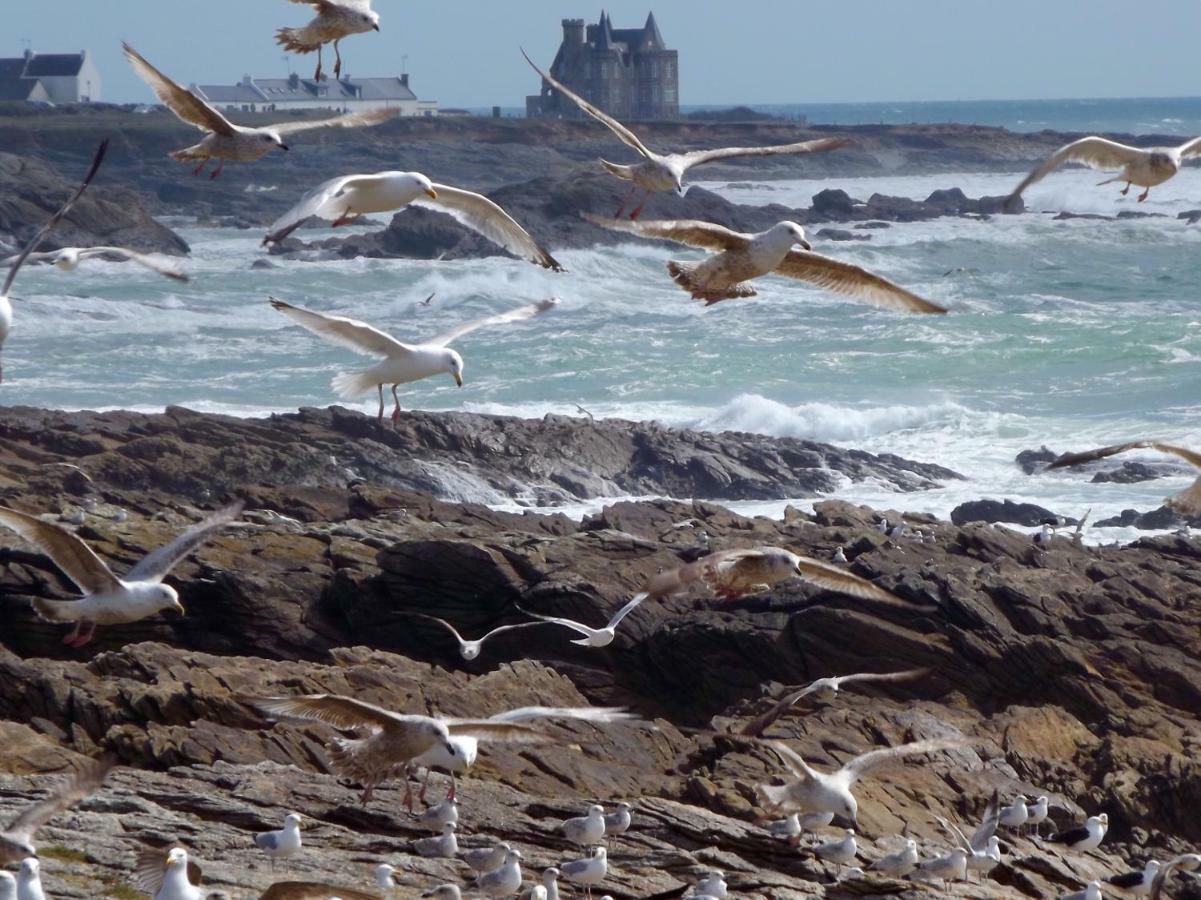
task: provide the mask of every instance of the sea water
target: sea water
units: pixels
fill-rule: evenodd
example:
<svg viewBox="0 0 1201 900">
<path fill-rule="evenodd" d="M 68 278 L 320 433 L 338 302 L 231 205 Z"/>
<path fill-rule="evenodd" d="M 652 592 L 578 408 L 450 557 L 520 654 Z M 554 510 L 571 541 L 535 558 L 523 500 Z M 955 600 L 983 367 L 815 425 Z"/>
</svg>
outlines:
<svg viewBox="0 0 1201 900">
<path fill-rule="evenodd" d="M 135 266 L 90 262 L 73 274 L 32 266 L 18 279 L 15 327 L 5 347 L 4 402 L 59 408 L 162 410 L 168 403 L 244 417 L 338 402 L 328 386 L 333 374 L 371 362 L 293 326 L 268 306 L 268 296 L 373 323 L 403 340 L 428 339 L 463 321 L 549 296 L 561 297 L 561 307 L 536 320 L 474 333 L 455 344 L 466 359 L 466 388 L 457 389 L 449 375 L 406 387 L 401 396 L 406 406 L 536 417 L 551 413 L 644 420 L 713 431 L 732 430 L 811 439 L 938 463 L 967 476 L 933 491 L 900 495 L 884 483 L 843 483 L 836 496 L 852 501 L 945 516 L 962 501 L 990 496 L 1039 503 L 1063 515 L 1102 518 L 1127 508 L 1152 509 L 1191 481 L 1188 475 L 1133 485 L 1092 484 L 1078 471 L 1025 476 L 1013 462 L 1018 451 L 1046 445 L 1059 453 L 1149 436 L 1201 447 L 1201 228 L 1174 217 L 1201 204 L 1201 170 L 1188 169 L 1140 204 L 1090 171 L 1060 171 L 1027 193 L 1029 208 L 1113 215 L 1124 210 L 1161 214 L 1163 218 L 1058 221 L 1043 212 L 978 220 L 948 218 L 872 231 L 870 243 L 816 242 L 821 252 L 868 267 L 951 309 L 949 316 L 914 316 L 877 310 L 782 278 L 762 279 L 758 298 L 703 308 L 674 286 L 663 269 L 668 258 L 696 258 L 694 251 L 631 243 L 612 249 L 555 252 L 571 272 L 558 275 L 512 260 L 277 262 L 279 269 L 250 269 L 261 254 L 258 232 L 181 227 L 192 247 L 191 284 L 173 284 Z M 959 186 L 970 196 L 1007 194 L 1017 176 L 957 175 L 704 185 L 740 203 L 806 205 L 817 190 L 838 186 L 860 200 L 875 192 L 921 199 L 937 188 Z M 735 507 L 778 516 L 787 501 L 803 507 L 821 498 L 797 497 Z M 1136 532 L 1116 529 L 1090 532 L 1091 540 L 1130 539 Z M 374 415 L 375 394 L 351 405 Z"/>
</svg>

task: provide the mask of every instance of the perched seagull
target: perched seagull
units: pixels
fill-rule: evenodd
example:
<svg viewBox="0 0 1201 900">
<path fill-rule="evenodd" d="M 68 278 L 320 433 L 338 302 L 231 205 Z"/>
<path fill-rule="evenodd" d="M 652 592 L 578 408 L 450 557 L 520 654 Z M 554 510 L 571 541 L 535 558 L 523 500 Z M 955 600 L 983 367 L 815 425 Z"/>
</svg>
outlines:
<svg viewBox="0 0 1201 900">
<path fill-rule="evenodd" d="M 728 896 L 728 886 L 722 871 L 714 870 L 697 884 L 695 894 L 698 896 L 711 897 L 717 900 L 725 900 Z"/>
<path fill-rule="evenodd" d="M 1145 188 L 1138 201 L 1146 201 L 1151 188 L 1167 181 L 1177 174 L 1185 158 L 1201 154 L 1201 137 L 1175 147 L 1136 148 L 1095 136 L 1089 136 L 1062 147 L 1031 172 L 1006 200 L 1006 208 L 1013 208 L 1027 188 L 1067 162 L 1081 163 L 1094 169 L 1121 169 L 1120 175 L 1100 183 L 1100 185 L 1125 182 L 1126 186 L 1120 193 L 1125 197 L 1133 184 Z"/>
<path fill-rule="evenodd" d="M 420 856 L 427 858 L 454 858 L 459 852 L 456 831 L 456 824 L 447 822 L 441 829 L 441 834 L 434 837 L 423 838 L 414 841 L 413 847 Z"/>
<path fill-rule="evenodd" d="M 961 748 L 964 744 L 959 741 L 937 739 L 919 741 L 892 747 L 874 750 L 856 757 L 834 772 L 824 773 L 811 768 L 799 754 L 781 742 L 774 741 L 769 744 L 794 776 L 794 780 L 784 785 L 758 785 L 757 790 L 765 805 L 770 808 L 816 812 L 820 811 L 831 812 L 842 817 L 858 829 L 857 814 L 858 804 L 851 790 L 855 783 L 867 773 L 910 756 Z"/>
<path fill-rule="evenodd" d="M 115 758 L 105 756 L 90 760 L 57 787 L 51 794 L 29 806 L 6 826 L 0 829 L 0 866 L 16 863 L 28 857 L 36 857 L 37 852 L 32 842 L 37 831 L 54 817 L 88 797 L 98 789 L 115 763 Z"/>
<path fill-rule="evenodd" d="M 702 263 L 667 262 L 667 270 L 672 279 L 695 299 L 703 300 L 708 307 L 724 300 L 758 296 L 750 282 L 765 275 L 774 274 L 802 281 L 831 292 L 881 308 L 902 312 L 945 314 L 947 310 L 864 268 L 813 252 L 802 226 L 794 222 L 781 222 L 765 232 L 754 234 L 737 232 L 720 225 L 696 220 L 628 221 L 610 220 L 583 212 L 584 220 L 610 230 L 652 239 L 666 240 L 715 252 Z"/>
<path fill-rule="evenodd" d="M 602 648 L 609 646 L 615 639 L 617 629 L 623 619 L 649 597 L 645 592 L 637 595 L 615 613 L 604 628 L 594 628 L 570 619 L 543 615 L 518 607 L 521 611 L 538 619 L 542 622 L 557 624 L 573 630 L 583 637 L 577 639 L 572 639 L 572 643 L 583 647 Z"/>
<path fill-rule="evenodd" d="M 584 887 L 587 895 L 590 899 L 592 892 L 592 888 L 602 883 L 606 877 L 608 871 L 606 851 L 604 847 L 595 847 L 589 857 L 566 862 L 559 866 L 561 876 L 567 880 Z"/>
<path fill-rule="evenodd" d="M 560 895 L 558 885 L 558 879 L 561 871 L 555 867 L 548 867 L 543 872 L 543 888 L 545 892 L 544 900 L 560 900 Z"/>
<path fill-rule="evenodd" d="M 161 582 L 178 563 L 237 517 L 244 505 L 240 502 L 227 507 L 188 529 L 168 544 L 148 554 L 121 579 L 76 535 L 59 526 L 11 509 L 0 507 L 0 524 L 8 527 L 51 558 L 85 595 L 81 600 L 57 601 L 34 598 L 33 605 L 39 616 L 50 622 L 74 622 L 74 628 L 62 641 L 69 646 L 82 647 L 92 640 L 97 625 L 131 624 L 170 608 L 183 616 L 185 612 L 176 590 Z"/>
<path fill-rule="evenodd" d="M 839 545 L 832 554 L 832 562 L 839 564 L 846 564 L 848 561 L 843 547 Z"/>
<path fill-rule="evenodd" d="M 399 115 L 396 109 L 380 109 L 349 114 L 330 119 L 297 121 L 262 127 L 245 127 L 234 124 L 194 93 L 184 88 L 159 71 L 127 44 L 123 44 L 125 56 L 137 74 L 148 84 L 159 100 L 184 122 L 194 126 L 207 134 L 197 145 L 171 152 L 170 156 L 179 161 L 200 161 L 192 175 L 199 175 L 213 157 L 221 161 L 209 178 L 219 177 L 227 160 L 246 162 L 256 161 L 277 147 L 287 152 L 286 138 L 310 130 L 328 128 L 348 128 L 378 125 Z"/>
<path fill-rule="evenodd" d="M 339 776 L 360 781 L 364 785 L 363 804 L 370 800 L 374 789 L 394 771 L 404 766 L 435 746 L 442 745 L 453 758 L 459 752 L 451 742 L 452 735 L 513 743 L 542 744 L 553 742 L 552 738 L 518 722 L 492 720 L 446 719 L 396 713 L 349 697 L 321 694 L 308 696 L 247 698 L 247 702 L 269 717 L 298 720 L 313 720 L 344 731 L 367 732 L 367 736 L 359 738 L 334 738 L 328 747 L 331 766 Z"/>
<path fill-rule="evenodd" d="M 383 890 L 391 890 L 398 887 L 394 877 L 396 869 L 388 863 L 380 863 L 374 871 L 374 878 L 377 887 Z"/>
<path fill-rule="evenodd" d="M 1034 804 L 1028 806 L 1028 811 L 1027 828 L 1032 827 L 1036 835 L 1040 832 L 1042 823 L 1048 819 L 1049 813 L 1049 800 L 1047 796 L 1039 796 Z"/>
<path fill-rule="evenodd" d="M 1150 895 L 1150 900 L 1160 900 L 1167 879 L 1174 870 L 1194 872 L 1201 868 L 1201 854 L 1190 853 L 1178 856 L 1161 866 L 1159 871 L 1153 880 Z"/>
<path fill-rule="evenodd" d="M 1080 453 L 1063 455 L 1049 465 L 1047 469 L 1054 469 L 1070 467 L 1105 458 L 1135 449 L 1151 449 L 1180 457 L 1196 468 L 1201 469 L 1201 453 L 1177 446 L 1156 441 L 1137 441 Z M 1180 514 L 1191 517 L 1201 516 L 1201 476 L 1190 487 L 1165 501 L 1165 505 Z"/>
<path fill-rule="evenodd" d="M 425 898 L 435 898 L 435 900 L 462 900 L 462 896 L 461 891 L 458 885 L 450 884 L 445 884 L 434 888 L 420 895 Z"/>
<path fill-rule="evenodd" d="M 422 613 L 414 613 L 415 616 L 435 622 L 441 625 L 453 635 L 459 644 L 459 650 L 463 660 L 472 661 L 479 657 L 483 644 L 495 635 L 509 631 L 533 627 L 542 624 L 537 622 L 526 622 L 501 626 L 493 629 L 478 639 L 469 641 L 463 638 L 456 628 L 445 619 Z"/>
<path fill-rule="evenodd" d="M 492 847 L 468 850 L 459 852 L 458 856 L 475 872 L 478 877 L 496 870 L 504 864 L 511 849 L 510 845 L 502 842 Z"/>
<path fill-rule="evenodd" d="M 399 420 L 400 408 L 397 386 L 444 373 L 450 373 L 459 386 L 463 385 L 464 362 L 459 353 L 447 346 L 453 341 L 480 328 L 534 318 L 558 305 L 558 299 L 550 299 L 465 323 L 425 343 L 407 344 L 359 320 L 324 314 L 291 305 L 275 298 L 269 298 L 272 307 L 308 330 L 333 342 L 365 355 L 384 356 L 383 360 L 369 369 L 337 375 L 332 382 L 333 390 L 344 399 L 353 399 L 377 387 L 379 394 L 378 420 L 382 422 L 384 409 L 383 386 L 391 383 L 395 406 L 392 417 L 394 423 Z"/>
<path fill-rule="evenodd" d="M 4 871 L 0 871 L 0 900 L 17 900 L 16 885 L 16 879 L 9 873 Z"/>
<path fill-rule="evenodd" d="M 17 900 L 46 900 L 40 877 L 40 863 L 36 857 L 29 857 L 22 861 L 18 873 L 16 883 L 16 892 Z"/>
<path fill-rule="evenodd" d="M 947 882 L 965 880 L 967 869 L 967 855 L 962 848 L 956 848 L 946 855 L 919 863 L 914 874 L 920 877 L 941 879 L 945 887 Z"/>
<path fill-rule="evenodd" d="M 458 801 L 453 797 L 448 797 L 440 803 L 426 809 L 418 819 L 421 826 L 433 832 L 441 831 L 446 824 L 457 824 L 459 820 Z"/>
<path fill-rule="evenodd" d="M 291 2 L 309 5 L 316 9 L 318 15 L 303 28 L 280 28 L 276 34 L 277 43 L 290 52 L 304 54 L 316 51 L 318 55 L 317 68 L 313 79 L 319 82 L 322 78 L 322 48 L 326 44 L 333 42 L 336 58 L 334 73 L 336 81 L 340 79 L 342 62 L 339 47 L 340 40 L 352 35 L 374 31 L 379 32 L 379 14 L 371 10 L 371 0 L 291 0 Z"/>
<path fill-rule="evenodd" d="M 800 578 L 824 589 L 862 599 L 870 599 L 915 609 L 893 594 L 831 563 L 797 555 L 778 547 L 760 547 L 751 549 L 726 550 L 713 553 L 673 570 L 664 571 L 652 577 L 644 589 L 649 599 L 658 599 L 687 592 L 695 586 L 705 588 L 725 600 L 734 600 L 760 589 L 794 578 Z"/>
<path fill-rule="evenodd" d="M 1061 895 L 1060 900 L 1103 900 L 1103 895 L 1101 891 L 1101 882 L 1097 881 L 1093 881 L 1088 884 L 1084 890 L 1076 892 Z"/>
<path fill-rule="evenodd" d="M 137 888 L 157 900 L 202 900 L 205 895 L 200 888 L 202 873 L 200 867 L 190 859 L 185 848 L 176 846 L 169 849 L 165 857 L 161 848 L 144 848 L 137 856 L 134 883 Z"/>
<path fill-rule="evenodd" d="M 631 806 L 628 802 L 619 802 L 615 811 L 604 816 L 606 838 L 617 837 L 627 832 L 632 823 Z"/>
<path fill-rule="evenodd" d="M 515 894 L 520 890 L 523 880 L 520 862 L 522 855 L 519 850 L 513 849 L 507 853 L 504 861 L 500 867 L 490 872 L 484 874 L 477 880 L 477 889 L 483 892 L 485 896 L 492 898 L 506 897 Z"/>
<path fill-rule="evenodd" d="M 1147 861 L 1143 869 L 1130 871 L 1105 879 L 1105 883 L 1116 889 L 1121 893 L 1132 896 L 1148 896 L 1151 892 L 1155 879 L 1159 872 L 1161 865 L 1157 860 L 1152 859 Z"/>
<path fill-rule="evenodd" d="M 1047 840 L 1051 843 L 1060 844 L 1069 849 L 1083 852 L 1095 850 L 1102 841 L 1108 828 L 1108 815 L 1103 813 L 1097 816 L 1090 817 L 1084 825 L 1054 834 Z"/>
<path fill-rule="evenodd" d="M 583 817 L 568 819 L 561 824 L 560 829 L 564 836 L 573 843 L 585 846 L 596 844 L 604 837 L 606 830 L 606 823 L 603 806 L 593 805 L 588 808 L 587 814 Z"/>
<path fill-rule="evenodd" d="M 652 192 L 676 192 L 682 196 L 685 192 L 683 179 L 689 169 L 703 164 L 739 157 L 793 155 L 829 151 L 850 145 L 850 140 L 829 138 L 784 145 L 743 148 L 726 148 L 693 151 L 689 153 L 661 155 L 653 152 L 628 128 L 541 70 L 523 50 L 526 60 L 546 82 L 572 101 L 584 112 L 608 127 L 621 142 L 637 152 L 644 159 L 641 163 L 630 166 L 614 164 L 602 159 L 601 163 L 608 172 L 622 180 L 632 182 L 631 192 L 614 218 L 620 218 L 635 189 L 640 188 L 645 192 L 643 205 Z M 631 216 L 635 220 L 643 208 L 640 204 Z"/>
<path fill-rule="evenodd" d="M 980 824 L 969 840 L 959 827 L 940 816 L 935 817 L 944 830 L 950 835 L 957 849 L 964 850 L 967 870 L 989 872 L 1001 861 L 999 841 L 995 834 L 1001 815 L 999 796 L 998 792 L 994 791 Z"/>
<path fill-rule="evenodd" d="M 290 813 L 285 817 L 282 830 L 260 833 L 256 834 L 254 838 L 256 844 L 269 858 L 274 868 L 275 859 L 285 859 L 293 857 L 300 853 L 302 848 L 301 827 L 302 817 L 296 813 Z"/>
<path fill-rule="evenodd" d="M 758 737 L 785 712 L 803 699 L 812 696 L 824 700 L 831 700 L 844 684 L 880 682 L 892 683 L 913 680 L 924 676 L 930 673 L 931 669 L 916 669 L 893 673 L 862 673 L 822 678 L 799 690 L 789 692 L 766 713 L 744 726 L 740 733 L 749 736 Z"/>
<path fill-rule="evenodd" d="M 555 258 L 501 207 L 483 195 L 448 185 L 434 183 L 421 173 L 389 171 L 371 174 L 356 174 L 334 178 L 316 187 L 272 224 L 263 245 L 281 241 L 314 216 L 331 221 L 334 227 L 351 224 L 362 215 L 395 211 L 411 205 L 430 209 L 450 216 L 463 225 L 520 258 L 556 272 L 565 271 Z"/>
<path fill-rule="evenodd" d="M 896 878 L 904 877 L 914 871 L 918 865 L 919 859 L 916 840 L 908 839 L 902 849 L 881 858 L 869 866 L 869 871 L 875 871 Z"/>
<path fill-rule="evenodd" d="M 838 840 L 820 844 L 813 848 L 813 852 L 822 859 L 836 864 L 840 869 L 853 861 L 857 855 L 858 849 L 854 830 L 847 828 L 844 833 L 844 837 Z"/>
<path fill-rule="evenodd" d="M 47 221 L 11 264 L 9 271 L 0 290 L 0 347 L 1 349 L 13 325 L 13 312 L 11 291 L 17 275 L 27 259 L 33 255 L 57 225 L 66 215 L 83 194 L 91 183 L 105 157 L 110 141 L 106 139 L 99 145 L 87 174 L 81 184 L 62 207 Z M 0 383 L 3 379 L 3 369 L 0 363 Z"/>
<path fill-rule="evenodd" d="M 29 254 L 25 261 L 36 263 L 42 262 L 51 264 L 63 271 L 72 272 L 78 269 L 81 262 L 88 259 L 97 258 L 133 262 L 168 278 L 181 282 L 188 282 L 190 277 L 167 259 L 151 255 L 144 254 L 125 248 L 109 246 L 96 246 L 84 248 L 69 247 L 53 251 Z M 16 264 L 20 257 L 13 256 L 0 262 L 0 267 L 10 267 Z"/>
<path fill-rule="evenodd" d="M 1006 828 L 1021 829 L 1027 822 L 1030 817 L 1025 796 L 1019 796 L 1012 804 L 1004 807 L 999 811 L 998 825 Z"/>
<path fill-rule="evenodd" d="M 771 836 L 778 839 L 787 841 L 790 847 L 794 847 L 799 844 L 803 831 L 800 821 L 800 813 L 794 812 L 783 819 L 769 822 L 766 827 Z"/>
</svg>

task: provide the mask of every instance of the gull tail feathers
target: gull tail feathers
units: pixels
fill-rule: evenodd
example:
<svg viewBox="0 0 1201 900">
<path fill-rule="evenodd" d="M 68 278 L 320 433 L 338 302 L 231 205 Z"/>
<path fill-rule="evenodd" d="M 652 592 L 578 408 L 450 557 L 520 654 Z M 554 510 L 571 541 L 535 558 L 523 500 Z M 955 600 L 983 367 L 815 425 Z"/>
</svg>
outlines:
<svg viewBox="0 0 1201 900">
<path fill-rule="evenodd" d="M 749 284 L 743 283 L 716 290 L 709 289 L 697 280 L 696 273 L 702 264 L 671 261 L 667 265 L 668 273 L 678 286 L 689 292 L 694 299 L 702 300 L 711 305 L 723 300 L 753 297 L 757 292 Z"/>
<path fill-rule="evenodd" d="M 609 173 L 620 179 L 628 181 L 632 181 L 634 167 L 612 163 L 601 158 L 600 163 Z"/>
<path fill-rule="evenodd" d="M 181 162 L 202 160 L 210 158 L 210 154 L 203 150 L 198 144 L 194 146 L 169 152 L 171 158 Z"/>
<path fill-rule="evenodd" d="M 331 385 L 335 393 L 341 398 L 347 400 L 355 399 L 369 392 L 376 387 L 379 383 L 375 376 L 368 372 L 353 372 L 339 374 L 332 379 Z"/>
<path fill-rule="evenodd" d="M 81 601 L 55 601 L 42 598 L 33 598 L 32 603 L 34 610 L 41 619 L 50 622 L 73 622 L 78 620 L 80 616 L 78 611 Z"/>
<path fill-rule="evenodd" d="M 304 29 L 294 28 L 281 28 L 276 33 L 276 42 L 288 51 L 302 54 L 312 52 L 318 48 L 321 44 L 315 44 L 306 39 Z"/>
<path fill-rule="evenodd" d="M 788 800 L 788 785 L 781 785 L 759 784 L 754 788 L 763 806 L 767 809 L 777 809 L 784 806 Z"/>
</svg>

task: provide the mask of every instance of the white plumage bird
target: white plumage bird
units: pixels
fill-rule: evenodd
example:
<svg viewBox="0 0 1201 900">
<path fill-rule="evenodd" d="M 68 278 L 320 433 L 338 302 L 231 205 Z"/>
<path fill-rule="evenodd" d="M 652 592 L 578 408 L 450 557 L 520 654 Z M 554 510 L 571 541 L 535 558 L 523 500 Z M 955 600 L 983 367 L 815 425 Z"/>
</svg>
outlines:
<svg viewBox="0 0 1201 900">
<path fill-rule="evenodd" d="M 163 276 L 179 282 L 189 282 L 189 276 L 168 259 L 131 250 L 127 248 L 111 246 L 94 246 L 85 248 L 75 247 L 62 248 L 54 251 L 34 253 L 28 255 L 24 261 L 32 263 L 48 263 L 65 272 L 72 272 L 77 270 L 83 260 L 96 259 L 133 262 Z M 0 262 L 0 267 L 10 267 L 16 264 L 20 257 L 14 256 Z"/>
<path fill-rule="evenodd" d="M 339 45 L 341 40 L 349 36 L 380 30 L 380 15 L 371 9 L 371 0 L 290 0 L 294 3 L 313 6 L 317 13 L 316 17 L 301 28 L 280 28 L 275 35 L 277 43 L 290 52 L 301 54 L 317 52 L 318 58 L 314 80 L 320 82 L 323 74 L 322 49 L 325 44 L 333 43 L 336 57 L 334 72 L 335 80 L 340 79 L 342 64 Z"/>
</svg>

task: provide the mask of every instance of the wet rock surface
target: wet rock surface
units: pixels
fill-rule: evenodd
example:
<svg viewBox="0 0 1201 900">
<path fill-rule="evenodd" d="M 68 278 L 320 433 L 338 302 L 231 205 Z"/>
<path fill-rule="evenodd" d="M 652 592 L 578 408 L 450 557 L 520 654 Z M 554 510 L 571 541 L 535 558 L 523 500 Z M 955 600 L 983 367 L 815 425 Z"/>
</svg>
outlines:
<svg viewBox="0 0 1201 900">
<path fill-rule="evenodd" d="M 266 723 L 239 699 L 247 694 L 337 691 L 402 711 L 473 717 L 520 705 L 626 704 L 654 726 L 547 725 L 556 745 L 516 748 L 488 744 L 461 786 L 461 847 L 505 839 L 521 849 L 531 879 L 546 865 L 578 857 L 554 827 L 592 802 L 634 802 L 634 828 L 613 842 L 605 891 L 620 899 L 680 895 L 710 867 L 725 870 L 734 897 L 927 897 L 927 887 L 877 877 L 836 879 L 834 868 L 773 840 L 758 826 L 754 786 L 782 773 L 765 748 L 687 729 L 728 730 L 763 712 L 781 687 L 832 674 L 928 667 L 931 674 L 913 683 L 848 689 L 832 700 L 799 706 L 770 729 L 823 769 L 871 749 L 929 737 L 962 736 L 967 746 L 868 776 L 859 785 L 862 863 L 895 849 L 903 828 L 930 856 L 946 849 L 935 814 L 973 827 L 991 791 L 1051 796 L 1057 826 L 1105 810 L 1112 827 L 1099 852 L 1067 855 L 1030 837 L 1003 834 L 1004 860 L 987 881 L 951 886 L 958 898 L 1053 897 L 1153 855 L 1161 859 L 1201 842 L 1195 807 L 1201 796 L 1201 543 L 1182 536 L 1148 539 L 1126 548 L 1090 548 L 1058 536 L 1045 547 L 1001 526 L 953 524 L 830 500 L 780 521 L 743 517 L 703 500 L 618 503 L 580 522 L 562 516 L 516 515 L 432 497 L 366 472 L 353 480 L 326 476 L 316 432 L 345 412 L 316 410 L 232 428 L 224 419 L 176 411 L 162 417 L 22 412 L 1 419 L 4 505 L 64 518 L 118 572 L 233 495 L 248 503 L 243 519 L 181 564 L 170 578 L 189 613 L 100 630 L 96 644 L 77 650 L 61 644 L 63 627 L 36 620 L 29 599 L 75 595 L 51 562 L 6 532 L 0 537 L 0 762 L 0 820 L 24 805 L 75 755 L 112 749 L 124 764 L 104 790 L 42 831 L 43 874 L 52 897 L 123 897 L 138 843 L 181 839 L 205 868 L 210 885 L 250 898 L 274 880 L 301 877 L 370 891 L 371 869 L 383 859 L 397 866 L 405 897 L 467 874 L 461 863 L 415 856 L 411 841 L 425 833 L 404 809 L 399 781 L 361 808 L 355 789 L 327 774 L 324 728 Z M 600 624 L 654 573 L 709 550 L 775 544 L 825 560 L 843 546 L 850 570 L 898 594 L 905 608 L 852 600 L 795 581 L 733 603 L 694 594 L 641 605 L 604 651 L 575 647 L 569 632 L 551 624 L 500 635 L 475 662 L 463 662 L 449 633 L 414 613 L 444 616 L 469 637 L 527 618 L 519 608 Z M 273 873 L 252 842 L 294 808 L 306 816 L 304 854 Z M 884 537 L 872 527 L 880 515 L 934 535 L 934 544 Z M 289 457 L 298 427 L 314 451 L 308 468 Z M 406 454 L 443 432 L 404 431 Z M 446 781 L 434 775 L 429 798 L 442 799 Z"/>
</svg>

